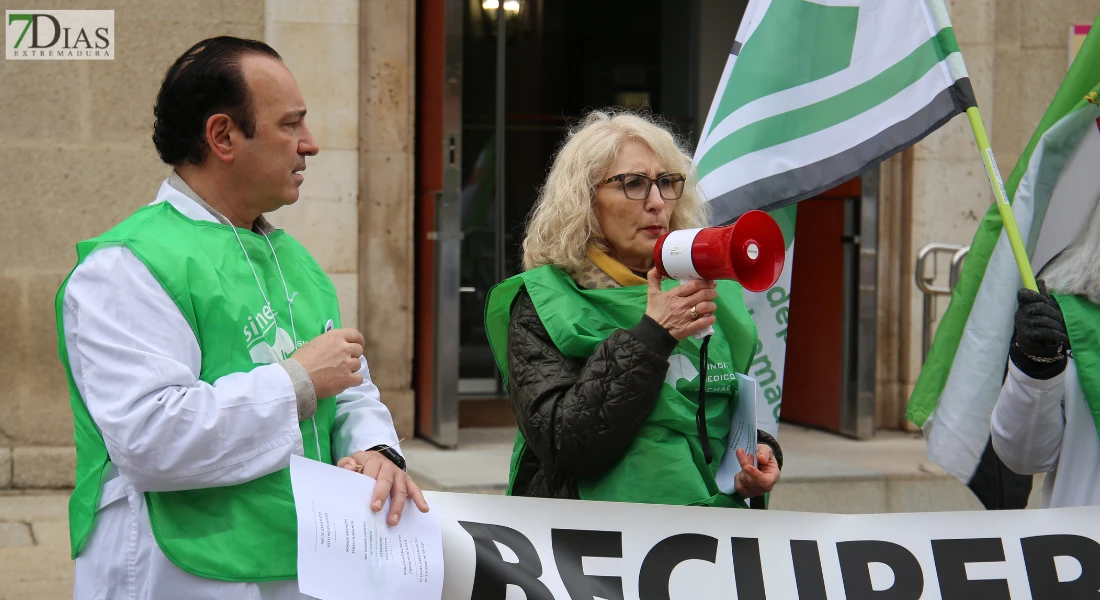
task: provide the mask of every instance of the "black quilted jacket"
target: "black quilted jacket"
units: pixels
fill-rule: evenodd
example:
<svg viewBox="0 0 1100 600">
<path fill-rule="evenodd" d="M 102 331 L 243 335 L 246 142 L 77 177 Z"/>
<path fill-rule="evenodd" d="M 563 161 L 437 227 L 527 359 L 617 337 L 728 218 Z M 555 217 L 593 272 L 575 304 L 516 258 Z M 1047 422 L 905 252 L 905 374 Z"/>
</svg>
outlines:
<svg viewBox="0 0 1100 600">
<path fill-rule="evenodd" d="M 663 327 L 647 316 L 629 330 L 617 330 L 585 361 L 567 357 L 557 349 L 540 319 L 526 290 L 521 289 L 513 303 L 509 330 L 508 353 L 510 377 L 509 398 L 527 447 L 521 458 L 513 487 L 514 495 L 553 498 L 578 498 L 577 478 L 598 476 L 616 463 L 631 444 L 637 432 L 649 415 L 660 393 L 668 367 L 668 358 L 678 342 Z M 775 440 L 763 432 L 759 432 L 759 442 L 771 445 L 781 466 L 782 452 Z"/>
</svg>

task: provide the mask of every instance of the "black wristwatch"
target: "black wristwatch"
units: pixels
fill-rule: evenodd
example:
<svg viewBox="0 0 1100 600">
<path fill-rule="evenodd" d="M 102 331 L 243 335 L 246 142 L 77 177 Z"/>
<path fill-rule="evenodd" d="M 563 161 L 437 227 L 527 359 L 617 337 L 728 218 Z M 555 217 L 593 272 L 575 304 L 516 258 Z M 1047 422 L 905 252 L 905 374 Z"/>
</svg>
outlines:
<svg viewBox="0 0 1100 600">
<path fill-rule="evenodd" d="M 367 452 L 373 451 L 377 452 L 389 460 L 397 466 L 403 471 L 407 471 L 406 462 L 404 458 L 389 445 L 381 444 L 368 449 Z"/>
</svg>

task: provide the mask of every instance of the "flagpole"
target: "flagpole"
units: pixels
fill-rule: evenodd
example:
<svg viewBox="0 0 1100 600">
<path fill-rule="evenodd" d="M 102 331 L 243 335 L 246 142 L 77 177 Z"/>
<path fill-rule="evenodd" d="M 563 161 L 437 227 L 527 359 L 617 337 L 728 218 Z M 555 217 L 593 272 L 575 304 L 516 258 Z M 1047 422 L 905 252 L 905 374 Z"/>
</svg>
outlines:
<svg viewBox="0 0 1100 600">
<path fill-rule="evenodd" d="M 975 138 L 981 154 L 1001 218 L 1025 287 L 1034 291 L 1038 290 L 1033 271 L 1027 256 L 1026 250 L 1013 214 L 1011 206 L 1008 201 L 1002 179 L 993 155 L 986 131 L 977 106 L 972 106 L 966 110 Z"/>
</svg>

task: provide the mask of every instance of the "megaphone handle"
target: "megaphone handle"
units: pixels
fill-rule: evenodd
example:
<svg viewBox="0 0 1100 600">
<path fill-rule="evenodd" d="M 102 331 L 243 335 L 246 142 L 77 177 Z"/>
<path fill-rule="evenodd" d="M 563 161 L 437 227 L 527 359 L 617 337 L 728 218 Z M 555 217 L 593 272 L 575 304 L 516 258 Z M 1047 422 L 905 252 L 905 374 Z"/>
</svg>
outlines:
<svg viewBox="0 0 1100 600">
<path fill-rule="evenodd" d="M 708 336 L 713 334 L 714 332 L 713 326 L 709 326 L 694 335 L 695 338 L 701 340 Z M 678 280 L 681 285 L 693 280 L 692 278 L 682 278 Z"/>
</svg>

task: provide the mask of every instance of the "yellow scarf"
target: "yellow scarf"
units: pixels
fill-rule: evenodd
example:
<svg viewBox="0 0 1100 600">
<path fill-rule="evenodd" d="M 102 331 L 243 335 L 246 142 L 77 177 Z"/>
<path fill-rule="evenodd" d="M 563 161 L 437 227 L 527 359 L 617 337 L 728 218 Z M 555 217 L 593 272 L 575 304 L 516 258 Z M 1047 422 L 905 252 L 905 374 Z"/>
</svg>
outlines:
<svg viewBox="0 0 1100 600">
<path fill-rule="evenodd" d="M 593 245 L 588 245 L 586 252 L 589 261 L 580 270 L 570 274 L 580 287 L 587 289 L 602 289 L 640 285 L 646 285 L 647 281 Z"/>
</svg>

